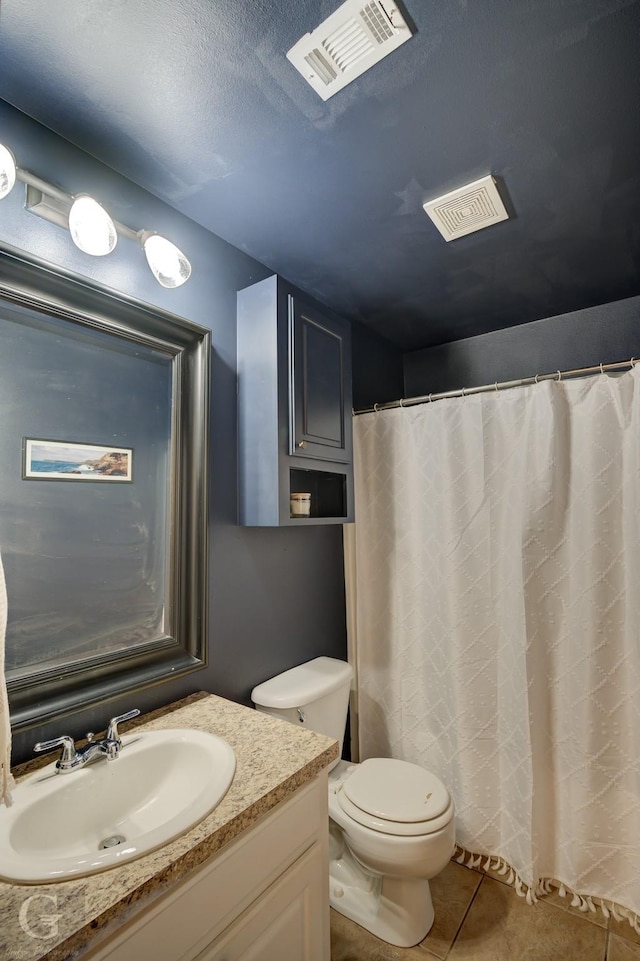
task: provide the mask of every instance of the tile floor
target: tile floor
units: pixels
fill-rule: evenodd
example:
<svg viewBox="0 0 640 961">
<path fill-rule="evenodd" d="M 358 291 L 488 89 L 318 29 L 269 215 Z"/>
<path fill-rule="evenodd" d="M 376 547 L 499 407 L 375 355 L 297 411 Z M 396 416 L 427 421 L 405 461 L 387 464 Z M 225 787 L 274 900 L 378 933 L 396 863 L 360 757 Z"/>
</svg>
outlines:
<svg viewBox="0 0 640 961">
<path fill-rule="evenodd" d="M 513 888 L 501 881 L 452 862 L 431 884 L 435 913 L 434 925 L 424 941 L 415 947 L 402 949 L 384 943 L 333 910 L 331 916 L 332 961 L 478 961 L 640 961 L 640 938 L 626 922 L 607 921 L 601 912 L 584 914 L 570 907 L 569 898 L 563 899 L 555 892 L 531 907 L 516 894 Z"/>
</svg>

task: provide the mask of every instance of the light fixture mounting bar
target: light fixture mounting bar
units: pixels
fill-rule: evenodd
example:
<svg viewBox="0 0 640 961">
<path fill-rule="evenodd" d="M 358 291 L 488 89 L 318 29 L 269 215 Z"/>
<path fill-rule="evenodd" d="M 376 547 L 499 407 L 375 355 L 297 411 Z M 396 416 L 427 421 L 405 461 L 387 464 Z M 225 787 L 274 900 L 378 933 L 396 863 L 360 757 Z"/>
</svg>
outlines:
<svg viewBox="0 0 640 961">
<path fill-rule="evenodd" d="M 16 177 L 26 185 L 26 193 L 25 208 L 43 218 L 67 229 L 69 225 L 68 216 L 74 198 L 59 188 L 45 181 L 41 178 L 22 168 L 17 168 Z M 112 220 L 119 234 L 135 240 L 140 240 L 141 231 L 137 231 L 118 221 Z"/>
<path fill-rule="evenodd" d="M 60 200 L 56 197 L 29 183 L 26 183 L 25 200 L 25 209 L 63 228 L 68 229 L 70 202 L 66 199 Z"/>
<path fill-rule="evenodd" d="M 61 202 L 66 202 L 70 205 L 73 199 L 65 192 L 23 168 L 16 167 L 16 178 L 24 183 L 37 189 L 42 193 L 54 198 Z"/>
</svg>

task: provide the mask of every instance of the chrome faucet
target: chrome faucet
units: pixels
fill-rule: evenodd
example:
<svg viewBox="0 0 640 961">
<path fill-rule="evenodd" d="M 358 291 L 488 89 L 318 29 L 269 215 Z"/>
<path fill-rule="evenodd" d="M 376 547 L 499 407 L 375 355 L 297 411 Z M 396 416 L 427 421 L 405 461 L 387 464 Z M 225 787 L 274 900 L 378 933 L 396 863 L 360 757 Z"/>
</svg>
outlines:
<svg viewBox="0 0 640 961">
<path fill-rule="evenodd" d="M 118 724 L 134 718 L 140 714 L 139 709 L 133 709 L 123 714 L 110 719 L 104 738 L 96 741 L 93 734 L 87 734 L 88 745 L 77 749 L 73 738 L 66 735 L 35 744 L 33 750 L 37 752 L 45 752 L 62 746 L 62 753 L 56 764 L 56 772 L 60 774 L 68 773 L 80 769 L 100 757 L 105 757 L 109 761 L 117 759 L 123 744 L 118 731 Z"/>
</svg>

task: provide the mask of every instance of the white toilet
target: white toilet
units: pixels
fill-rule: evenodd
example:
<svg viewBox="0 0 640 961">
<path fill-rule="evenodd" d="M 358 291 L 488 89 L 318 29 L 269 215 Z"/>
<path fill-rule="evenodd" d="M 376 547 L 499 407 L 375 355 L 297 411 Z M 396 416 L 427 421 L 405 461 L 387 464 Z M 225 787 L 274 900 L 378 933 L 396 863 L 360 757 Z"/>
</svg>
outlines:
<svg viewBox="0 0 640 961">
<path fill-rule="evenodd" d="M 437 777 L 419 766 L 399 760 L 374 758 L 355 764 L 336 760 L 329 769 L 330 858 L 330 905 L 383 940 L 403 948 L 417 944 L 425 937 L 435 920 L 428 880 L 443 870 L 453 853 L 455 842 L 454 805 L 447 789 Z M 285 672 L 255 687 L 250 697 L 259 710 L 338 739 L 342 751 L 352 673 L 350 665 L 334 658 L 320 657 Z"/>
</svg>

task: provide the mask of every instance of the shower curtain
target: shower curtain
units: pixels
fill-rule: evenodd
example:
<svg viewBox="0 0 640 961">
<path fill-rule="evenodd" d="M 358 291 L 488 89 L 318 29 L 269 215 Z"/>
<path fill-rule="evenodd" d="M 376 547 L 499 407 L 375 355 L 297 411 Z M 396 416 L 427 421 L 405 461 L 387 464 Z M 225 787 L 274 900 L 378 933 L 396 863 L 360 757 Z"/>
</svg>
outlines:
<svg viewBox="0 0 640 961">
<path fill-rule="evenodd" d="M 458 845 L 477 863 L 511 869 L 518 890 L 532 900 L 553 882 L 579 894 L 582 907 L 621 905 L 635 925 L 640 903 L 640 366 L 628 372 L 486 393 L 361 415 L 354 419 L 356 484 L 355 581 L 360 756 L 393 756 L 426 766 L 441 778 L 455 799 Z"/>
</svg>

